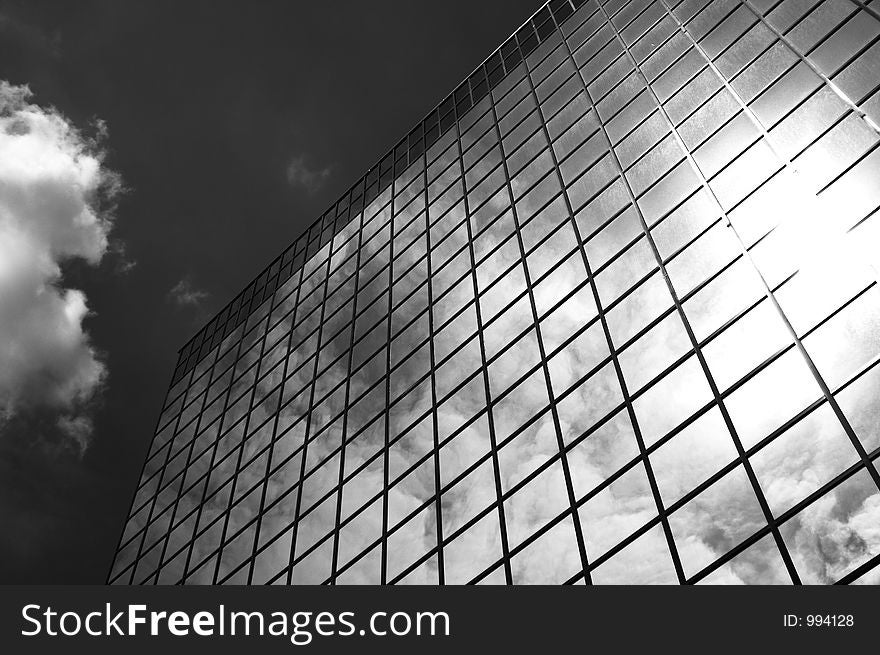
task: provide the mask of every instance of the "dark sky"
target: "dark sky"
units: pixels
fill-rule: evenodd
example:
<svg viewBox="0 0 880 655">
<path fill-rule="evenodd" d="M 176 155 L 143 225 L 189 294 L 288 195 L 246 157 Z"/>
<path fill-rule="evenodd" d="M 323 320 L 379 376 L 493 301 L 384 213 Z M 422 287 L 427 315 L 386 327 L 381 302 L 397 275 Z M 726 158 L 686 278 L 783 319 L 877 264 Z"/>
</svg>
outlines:
<svg viewBox="0 0 880 655">
<path fill-rule="evenodd" d="M 114 234 L 137 266 L 123 275 L 120 256 L 108 256 L 99 268 L 68 266 L 63 284 L 84 290 L 95 313 L 85 324 L 109 369 L 109 380 L 98 409 L 93 443 L 82 459 L 70 454 L 49 454 L 32 436 L 42 428 L 34 417 L 7 428 L 0 440 L 0 583 L 100 583 L 104 581 L 179 347 L 218 310 L 536 9 L 535 0 L 480 0 L 336 2 L 253 1 L 245 2 L 48 2 L 0 2 L 0 79 L 31 86 L 36 104 L 53 105 L 78 126 L 100 117 L 109 129 L 107 166 L 121 174 L 128 190 L 118 205 Z M 169 302 L 168 291 L 184 277 L 209 295 L 199 308 Z M 312 189 L 288 182 L 287 167 L 296 158 L 313 171 L 330 170 Z"/>
</svg>

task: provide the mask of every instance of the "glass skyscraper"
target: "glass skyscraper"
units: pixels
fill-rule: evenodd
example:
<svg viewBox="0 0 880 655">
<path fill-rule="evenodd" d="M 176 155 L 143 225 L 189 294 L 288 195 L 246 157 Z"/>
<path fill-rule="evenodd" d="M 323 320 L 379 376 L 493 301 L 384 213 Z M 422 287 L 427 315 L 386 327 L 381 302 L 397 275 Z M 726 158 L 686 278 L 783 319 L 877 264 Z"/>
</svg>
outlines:
<svg viewBox="0 0 880 655">
<path fill-rule="evenodd" d="M 849 0 L 553 0 L 537 12 L 182 349 L 108 580 L 115 583 L 587 583 L 842 583 L 880 581 L 880 288 L 880 2 Z"/>
</svg>

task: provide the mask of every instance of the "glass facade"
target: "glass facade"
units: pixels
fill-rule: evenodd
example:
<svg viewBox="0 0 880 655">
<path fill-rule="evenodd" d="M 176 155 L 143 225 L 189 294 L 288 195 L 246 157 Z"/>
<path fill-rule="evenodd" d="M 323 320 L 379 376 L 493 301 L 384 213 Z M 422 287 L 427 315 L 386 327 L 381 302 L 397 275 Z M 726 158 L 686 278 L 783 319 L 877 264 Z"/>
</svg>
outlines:
<svg viewBox="0 0 880 655">
<path fill-rule="evenodd" d="M 880 288 L 880 2 L 848 0 L 555 0 L 541 9 L 183 348 L 109 577 L 113 583 L 440 583 L 877 583 L 880 579 Z"/>
</svg>

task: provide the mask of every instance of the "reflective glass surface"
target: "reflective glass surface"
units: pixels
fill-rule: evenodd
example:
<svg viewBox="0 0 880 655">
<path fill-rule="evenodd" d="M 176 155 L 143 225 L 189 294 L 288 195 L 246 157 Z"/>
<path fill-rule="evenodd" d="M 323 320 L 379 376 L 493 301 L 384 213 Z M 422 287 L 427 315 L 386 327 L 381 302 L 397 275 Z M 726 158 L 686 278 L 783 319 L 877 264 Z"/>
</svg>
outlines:
<svg viewBox="0 0 880 655">
<path fill-rule="evenodd" d="M 880 366 L 880 91 L 880 5 L 849 0 L 555 0 L 542 8 L 182 350 L 109 577 L 115 583 L 423 584 L 644 583 L 770 584 L 880 582 Z"/>
</svg>

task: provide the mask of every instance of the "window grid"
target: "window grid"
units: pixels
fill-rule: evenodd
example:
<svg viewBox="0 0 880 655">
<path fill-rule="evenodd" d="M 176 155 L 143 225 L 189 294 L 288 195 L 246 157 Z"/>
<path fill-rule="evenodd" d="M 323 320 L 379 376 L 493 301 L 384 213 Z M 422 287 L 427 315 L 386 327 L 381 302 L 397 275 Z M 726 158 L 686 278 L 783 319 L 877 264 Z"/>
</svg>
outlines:
<svg viewBox="0 0 880 655">
<path fill-rule="evenodd" d="M 749 461 L 745 456 L 745 452 L 735 426 L 708 365 L 704 354 L 698 343 L 690 322 L 684 311 L 680 300 L 667 271 L 663 265 L 661 256 L 643 214 L 639 208 L 629 182 L 625 182 L 633 204 L 636 208 L 646 237 L 663 272 L 663 276 L 701 368 L 708 382 L 715 400 L 721 412 L 726 425 L 765 517 L 769 524 L 772 520 L 772 514 Z M 646 87 L 653 96 L 659 107 L 661 103 L 649 82 L 636 63 L 629 50 L 604 8 L 599 6 L 606 16 L 632 65 L 643 77 Z M 773 530 L 773 535 L 790 575 L 795 583 L 799 583 L 796 571 L 781 536 L 777 530 Z M 684 574 L 680 561 L 676 557 L 671 529 L 664 523 L 664 528 L 681 582 Z M 659 490 L 657 490 L 658 508 L 661 514 L 665 514 L 661 504 Z M 613 155 L 620 171 L 621 179 L 626 177 L 615 155 Z M 588 95 L 589 89 L 585 85 L 585 89 Z"/>
<path fill-rule="evenodd" d="M 555 402 L 553 387 L 547 361 L 547 356 L 541 334 L 539 315 L 535 299 L 527 261 L 527 252 L 522 240 L 522 232 L 512 190 L 509 171 L 506 169 L 508 180 L 507 188 L 509 193 L 516 235 L 528 290 L 528 296 L 538 344 L 540 361 L 549 399 L 557 443 L 572 519 L 574 526 L 579 556 L 583 572 L 587 576 L 588 560 L 580 518 L 575 511 L 575 495 L 560 422 Z M 540 102 L 531 78 L 526 59 L 522 66 L 526 66 L 525 79 L 528 83 L 530 95 L 536 106 L 536 111 L 542 119 L 540 130 L 547 143 L 547 150 L 553 158 L 553 163 L 566 205 L 569 216 L 573 216 L 556 159 L 553 155 L 551 141 L 541 111 Z M 578 242 L 582 241 L 578 232 L 576 223 L 572 220 L 572 226 Z M 581 246 L 580 251 L 584 259 L 585 269 L 589 277 L 589 268 L 586 262 L 586 257 Z M 558 227 L 560 228 L 567 223 L 563 220 Z M 502 156 L 504 156 L 504 149 L 502 144 Z"/>
<path fill-rule="evenodd" d="M 776 557 L 779 582 L 815 581 L 797 540 L 802 520 L 847 489 L 877 494 L 880 441 L 858 423 L 854 402 L 879 372 L 876 348 L 849 344 L 834 372 L 822 344 L 842 329 L 865 330 L 878 295 L 877 271 L 835 288 L 807 320 L 793 300 L 812 279 L 809 267 L 773 265 L 787 225 L 760 212 L 792 180 L 829 203 L 877 168 L 876 83 L 857 86 L 850 72 L 870 61 L 880 36 L 876 9 L 855 0 L 823 2 L 789 16 L 786 2 L 585 2 L 554 1 L 544 7 L 181 350 L 109 579 L 116 583 L 408 583 L 477 583 L 551 581 L 535 562 L 535 550 L 564 543 L 552 582 L 613 582 L 639 547 L 657 552 L 656 578 L 681 583 L 712 582 L 736 570 L 740 557 Z M 779 473 L 765 466 L 792 439 L 809 439 L 830 415 L 847 449 L 798 495 L 781 502 L 771 483 Z M 693 513 L 733 483 L 745 485 L 759 512 L 709 554 L 693 554 Z M 718 416 L 731 451 L 672 495 L 667 456 Z M 743 425 L 742 399 L 795 365 L 805 367 L 791 383 L 802 395 L 761 408 L 763 424 Z M 880 196 L 863 189 L 840 213 L 845 236 L 875 234 Z M 726 362 L 723 351 L 767 320 L 779 320 L 785 336 L 757 340 L 743 362 Z M 880 555 L 868 549 L 825 581 L 848 583 L 871 577 Z M 629 526 L 611 529 L 617 518 L 597 519 L 595 512 L 631 492 L 640 511 L 621 510 Z M 648 407 L 677 387 L 689 402 L 676 412 Z M 718 310 L 720 295 L 744 275 L 759 281 Z M 791 136 L 791 124 L 818 114 L 804 135 Z M 706 392 L 679 386 L 697 372 Z M 617 456 L 611 469 L 596 469 L 595 457 Z M 815 161 L 827 151 L 835 159 L 817 174 Z"/>
</svg>

